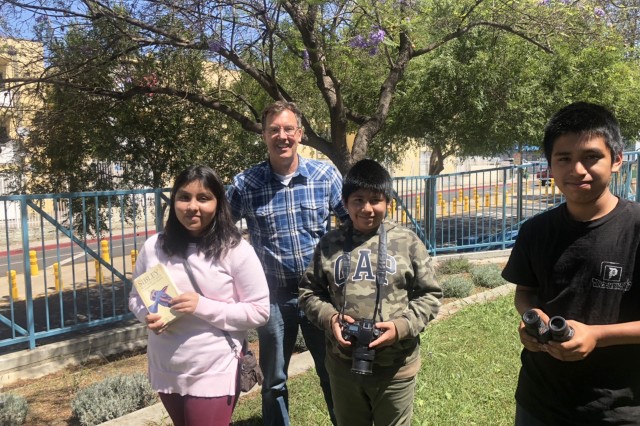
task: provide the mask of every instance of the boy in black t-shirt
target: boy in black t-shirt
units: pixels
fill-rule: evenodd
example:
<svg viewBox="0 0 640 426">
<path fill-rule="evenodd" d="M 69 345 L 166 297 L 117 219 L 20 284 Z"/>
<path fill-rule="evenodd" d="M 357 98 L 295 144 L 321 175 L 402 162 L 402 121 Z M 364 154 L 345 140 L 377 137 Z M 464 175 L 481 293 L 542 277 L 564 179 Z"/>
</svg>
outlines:
<svg viewBox="0 0 640 426">
<path fill-rule="evenodd" d="M 564 107 L 554 115 L 545 128 L 544 151 L 557 185 L 567 201 L 556 208 L 532 218 L 523 225 L 509 260 L 502 274 L 505 279 L 516 284 L 515 307 L 521 315 L 532 308 L 546 324 L 552 316 L 563 316 L 574 332 L 569 341 L 542 343 L 527 333 L 523 321 L 519 327 L 520 339 L 524 347 L 521 357 L 522 363 L 516 394 L 516 426 L 609 424 L 640 425 L 640 266 L 640 205 L 616 197 L 608 190 L 612 174 L 618 172 L 622 163 L 623 145 L 617 121 L 611 113 L 601 106 L 580 102 Z"/>
</svg>

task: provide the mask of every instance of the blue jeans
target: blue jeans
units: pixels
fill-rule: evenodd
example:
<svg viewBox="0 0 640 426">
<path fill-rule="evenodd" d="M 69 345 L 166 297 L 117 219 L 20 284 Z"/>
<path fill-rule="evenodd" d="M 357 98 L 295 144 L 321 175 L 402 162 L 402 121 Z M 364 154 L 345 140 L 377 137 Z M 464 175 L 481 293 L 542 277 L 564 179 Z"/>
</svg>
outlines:
<svg viewBox="0 0 640 426">
<path fill-rule="evenodd" d="M 325 341 L 324 332 L 310 323 L 298 306 L 298 300 L 296 295 L 292 294 L 288 297 L 276 303 L 272 299 L 270 307 L 270 318 L 266 325 L 258 328 L 259 344 L 259 361 L 264 377 L 262 388 L 262 406 L 263 426 L 289 426 L 287 377 L 289 364 L 297 337 L 299 324 L 307 347 L 313 358 L 332 423 L 336 425 L 333 410 L 333 406 L 328 374 L 324 365 L 325 351 Z"/>
</svg>

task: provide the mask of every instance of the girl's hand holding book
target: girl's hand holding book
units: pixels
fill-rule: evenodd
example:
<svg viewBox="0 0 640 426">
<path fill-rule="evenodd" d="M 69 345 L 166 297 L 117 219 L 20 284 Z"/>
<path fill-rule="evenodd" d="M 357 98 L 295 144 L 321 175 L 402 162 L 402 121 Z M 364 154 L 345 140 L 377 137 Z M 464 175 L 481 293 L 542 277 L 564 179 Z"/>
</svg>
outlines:
<svg viewBox="0 0 640 426">
<path fill-rule="evenodd" d="M 199 301 L 200 295 L 195 292 L 188 292 L 179 295 L 173 298 L 170 303 L 171 309 L 177 312 L 193 314 L 194 313 Z"/>
</svg>

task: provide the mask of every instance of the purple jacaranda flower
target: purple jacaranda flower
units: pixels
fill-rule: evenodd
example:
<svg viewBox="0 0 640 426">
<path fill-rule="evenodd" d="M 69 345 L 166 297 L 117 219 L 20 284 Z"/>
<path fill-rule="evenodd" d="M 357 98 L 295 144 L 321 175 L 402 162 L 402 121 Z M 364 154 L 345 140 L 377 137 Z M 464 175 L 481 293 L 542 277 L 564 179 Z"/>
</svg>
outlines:
<svg viewBox="0 0 640 426">
<path fill-rule="evenodd" d="M 550 0 L 540 0 L 539 3 L 539 5 L 546 6 L 550 4 Z"/>
<path fill-rule="evenodd" d="M 595 7 L 594 9 L 594 13 L 597 17 L 601 18 L 605 16 L 605 11 L 600 7 Z"/>
<path fill-rule="evenodd" d="M 368 41 L 361 35 L 357 35 L 351 39 L 349 43 L 349 46 L 353 48 L 366 48 L 370 45 L 368 45 Z"/>
<path fill-rule="evenodd" d="M 305 49 L 302 54 L 303 58 L 302 68 L 304 71 L 308 71 L 310 68 L 309 52 Z"/>
<path fill-rule="evenodd" d="M 349 46 L 353 48 L 367 49 L 369 54 L 373 56 L 378 53 L 378 48 L 379 44 L 383 42 L 386 36 L 386 32 L 382 29 L 378 27 L 374 27 L 370 33 L 369 33 L 367 39 L 361 35 L 357 35 L 349 41 Z"/>
<path fill-rule="evenodd" d="M 220 51 L 224 46 L 224 42 L 220 39 L 213 39 L 208 42 L 208 45 L 209 53 L 213 54 L 217 53 L 221 52 Z"/>
<path fill-rule="evenodd" d="M 385 31 L 379 28 L 377 28 L 372 31 L 369 35 L 369 39 L 370 45 L 375 46 L 376 46 L 382 42 L 383 42 L 386 35 Z"/>
</svg>

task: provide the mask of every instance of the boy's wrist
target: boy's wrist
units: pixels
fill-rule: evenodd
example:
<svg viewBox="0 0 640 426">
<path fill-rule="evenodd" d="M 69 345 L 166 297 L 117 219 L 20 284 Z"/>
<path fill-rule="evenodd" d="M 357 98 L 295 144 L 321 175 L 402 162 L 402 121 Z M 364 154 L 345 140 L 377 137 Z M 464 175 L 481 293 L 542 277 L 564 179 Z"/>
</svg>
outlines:
<svg viewBox="0 0 640 426">
<path fill-rule="evenodd" d="M 402 317 L 391 320 L 391 322 L 395 325 L 396 331 L 396 340 L 400 340 L 404 339 L 409 335 L 410 331 L 410 327 L 409 320 L 405 318 Z"/>
</svg>

